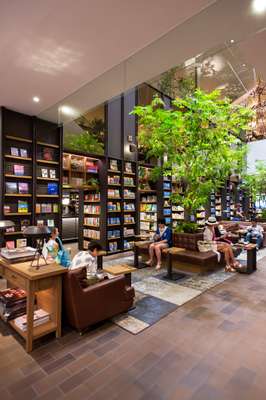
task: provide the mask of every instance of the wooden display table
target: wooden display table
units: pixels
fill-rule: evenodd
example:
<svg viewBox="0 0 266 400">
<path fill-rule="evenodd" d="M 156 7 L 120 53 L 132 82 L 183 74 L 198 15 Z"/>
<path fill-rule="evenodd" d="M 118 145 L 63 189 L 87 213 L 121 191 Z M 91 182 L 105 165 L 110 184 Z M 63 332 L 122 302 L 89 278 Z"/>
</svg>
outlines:
<svg viewBox="0 0 266 400">
<path fill-rule="evenodd" d="M 57 337 L 61 337 L 61 313 L 62 291 L 62 274 L 66 273 L 67 269 L 54 263 L 44 266 L 44 262 L 40 262 L 40 270 L 30 266 L 32 262 L 26 262 L 14 264 L 9 264 L 0 257 L 0 275 L 6 278 L 10 287 L 18 287 L 24 289 L 27 294 L 27 329 L 25 332 L 15 325 L 13 320 L 9 321 L 10 325 L 26 340 L 26 352 L 32 351 L 33 341 L 51 332 L 55 332 Z M 35 300 L 36 295 L 37 308 L 41 308 L 50 314 L 50 321 L 38 326 L 33 327 L 33 317 Z"/>
<path fill-rule="evenodd" d="M 129 265 L 123 264 L 117 264 L 119 265 L 107 266 L 103 267 L 103 270 L 108 273 L 114 276 L 121 275 L 125 275 L 126 279 L 128 285 L 131 286 L 131 273 L 137 270 L 136 268 L 128 266 Z"/>
</svg>

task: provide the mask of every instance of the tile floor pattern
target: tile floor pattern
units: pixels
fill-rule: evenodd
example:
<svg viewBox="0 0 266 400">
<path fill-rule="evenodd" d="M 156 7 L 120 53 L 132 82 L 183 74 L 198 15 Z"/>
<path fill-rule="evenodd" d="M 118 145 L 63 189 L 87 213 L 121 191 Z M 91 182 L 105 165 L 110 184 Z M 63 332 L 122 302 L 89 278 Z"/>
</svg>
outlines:
<svg viewBox="0 0 266 400">
<path fill-rule="evenodd" d="M 70 330 L 60 339 L 47 341 L 30 354 L 26 354 L 21 344 L 12 334 L 7 325 L 0 323 L 0 397 L 6 400 L 34 399 L 43 400 L 47 399 L 130 400 L 266 400 L 266 271 L 265 258 L 258 263 L 258 271 L 251 275 L 237 275 L 188 302 L 148 329 L 135 336 L 116 326 L 107 323 L 81 336 Z"/>
</svg>

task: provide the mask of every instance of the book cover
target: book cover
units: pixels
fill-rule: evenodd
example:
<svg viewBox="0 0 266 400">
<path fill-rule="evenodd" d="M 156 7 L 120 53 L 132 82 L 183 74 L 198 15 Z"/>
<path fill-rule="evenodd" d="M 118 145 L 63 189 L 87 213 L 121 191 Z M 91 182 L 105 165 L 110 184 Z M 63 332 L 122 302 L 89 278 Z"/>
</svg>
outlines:
<svg viewBox="0 0 266 400">
<path fill-rule="evenodd" d="M 46 147 L 44 148 L 43 148 L 42 152 L 42 156 L 44 160 L 49 161 L 53 161 L 54 159 L 54 149 Z"/>
<path fill-rule="evenodd" d="M 37 220 L 37 226 L 44 226 L 44 220 Z"/>
<path fill-rule="evenodd" d="M 12 213 L 11 212 L 11 206 L 9 205 L 4 205 L 4 214 Z"/>
<path fill-rule="evenodd" d="M 9 194 L 16 194 L 17 192 L 17 183 L 15 182 L 7 182 L 5 183 L 6 189 L 6 193 Z"/>
<path fill-rule="evenodd" d="M 41 176 L 44 178 L 48 178 L 48 169 L 46 168 L 41 168 Z"/>
<path fill-rule="evenodd" d="M 19 182 L 18 185 L 18 189 L 20 194 L 28 194 L 29 192 L 29 184 L 25 182 Z"/>
<path fill-rule="evenodd" d="M 27 213 L 28 211 L 28 203 L 27 201 L 19 200 L 18 201 L 18 213 Z"/>
<path fill-rule="evenodd" d="M 19 155 L 19 149 L 15 147 L 11 147 L 10 150 L 11 155 L 14 156 L 18 157 Z"/>
<path fill-rule="evenodd" d="M 14 171 L 13 170 L 14 174 L 14 175 L 19 176 L 23 176 L 24 174 L 24 165 L 16 164 L 15 163 L 13 167 Z"/>
<path fill-rule="evenodd" d="M 21 231 L 22 231 L 27 228 L 30 224 L 30 220 L 26 219 L 22 219 L 21 222 Z"/>
<path fill-rule="evenodd" d="M 23 157 L 28 157 L 28 153 L 27 149 L 21 148 L 20 151 L 20 156 Z"/>
<path fill-rule="evenodd" d="M 47 191 L 49 195 L 58 195 L 58 184 L 56 183 L 48 183 L 47 187 Z"/>
<path fill-rule="evenodd" d="M 50 227 L 54 227 L 55 225 L 54 220 L 52 219 L 48 219 L 47 222 L 47 226 Z"/>
<path fill-rule="evenodd" d="M 16 240 L 16 244 L 17 248 L 22 248 L 27 246 L 27 239 L 25 238 L 21 238 L 23 239 L 18 239 Z"/>
<path fill-rule="evenodd" d="M 56 177 L 56 170 L 54 169 L 50 169 L 49 174 L 51 179 L 55 179 Z"/>
<path fill-rule="evenodd" d="M 6 248 L 10 250 L 13 249 L 15 249 L 15 241 L 6 241 Z"/>
</svg>

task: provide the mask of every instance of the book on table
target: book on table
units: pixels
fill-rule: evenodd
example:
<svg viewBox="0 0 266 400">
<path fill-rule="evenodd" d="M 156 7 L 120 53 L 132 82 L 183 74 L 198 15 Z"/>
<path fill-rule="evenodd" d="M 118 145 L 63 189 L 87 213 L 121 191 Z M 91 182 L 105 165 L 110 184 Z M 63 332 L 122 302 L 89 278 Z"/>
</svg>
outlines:
<svg viewBox="0 0 266 400">
<path fill-rule="evenodd" d="M 50 314 L 46 311 L 42 309 L 38 309 L 34 311 L 33 318 L 33 326 L 36 327 L 45 323 L 49 321 L 50 319 Z M 27 315 L 25 314 L 21 316 L 16 318 L 15 317 L 14 323 L 15 321 L 15 325 L 23 331 L 27 331 Z"/>
</svg>

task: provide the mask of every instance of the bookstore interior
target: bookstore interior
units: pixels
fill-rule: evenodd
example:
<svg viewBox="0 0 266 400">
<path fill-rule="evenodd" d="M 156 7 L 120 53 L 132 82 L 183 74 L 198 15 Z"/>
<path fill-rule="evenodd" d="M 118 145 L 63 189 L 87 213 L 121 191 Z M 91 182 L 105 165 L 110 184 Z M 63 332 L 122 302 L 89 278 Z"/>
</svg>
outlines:
<svg viewBox="0 0 266 400">
<path fill-rule="evenodd" d="M 208 47 L 207 51 L 193 51 L 196 56 L 174 64 L 175 57 L 159 68 L 152 68 L 150 53 L 161 46 L 171 46 L 170 36 L 156 43 L 147 53 L 147 68 L 136 67 L 136 77 L 130 68 L 137 63 L 134 54 L 127 64 L 123 62 L 118 72 L 112 69 L 97 78 L 94 87 L 90 82 L 61 100 L 35 114 L 31 108 L 0 104 L 0 284 L 0 352 L 15 346 L 23 346 L 22 358 L 30 352 L 33 358 L 23 360 L 21 369 L 9 377 L 13 383 L 7 391 L 14 399 L 20 382 L 33 385 L 23 398 L 37 399 L 47 392 L 50 383 L 61 379 L 50 398 L 62 397 L 84 381 L 98 376 L 103 364 L 113 363 L 112 357 L 121 346 L 134 348 L 134 339 L 139 333 L 141 349 L 136 345 L 136 360 L 128 363 L 140 363 L 132 372 L 130 379 L 148 366 L 165 356 L 174 369 L 179 363 L 179 355 L 172 359 L 174 348 L 172 338 L 180 325 L 194 329 L 194 337 L 207 329 L 221 329 L 213 338 L 216 348 L 231 335 L 234 343 L 239 344 L 235 333 L 240 325 L 246 336 L 241 340 L 248 342 L 251 338 L 245 330 L 246 319 L 254 322 L 253 312 L 264 312 L 265 300 L 257 293 L 265 289 L 260 273 L 263 259 L 266 255 L 266 84 L 263 78 L 262 62 L 256 62 L 253 37 L 266 34 L 262 19 L 258 19 L 248 39 L 227 39 Z M 145 391 L 139 383 L 140 396 L 131 399 L 166 399 L 183 397 L 145 396 Z M 228 1 L 220 0 L 210 6 L 219 21 L 221 11 L 217 5 Z M 52 64 L 59 67 L 54 57 L 41 68 L 48 68 L 52 77 Z M 245 298 L 247 284 L 254 296 L 250 302 Z M 199 364 L 205 341 L 193 360 Z M 246 307 L 234 323 L 234 310 Z M 152 377 L 153 381 L 165 371 L 158 367 Z M 232 289 L 232 282 L 239 286 L 242 297 Z M 191 399 L 205 400 L 216 396 L 194 397 L 191 390 Z M 12 357 L 7 353 L 7 359 L 0 368 L 2 372 Z M 47 388 L 36 385 L 36 381 L 46 380 Z M 85 389 L 97 390 L 97 380 Z M 32 98 L 38 105 L 42 100 L 41 94 Z M 171 34 L 181 38 L 180 32 L 173 30 Z M 118 361 L 119 371 L 126 366 Z M 203 10 L 195 19 L 205 17 Z M 148 353 L 140 354 L 146 345 Z M 62 365 L 62 378 L 57 374 Z M 197 380 L 197 372 L 189 381 Z M 188 335 L 180 344 L 192 338 Z M 136 78 L 143 71 L 143 79 Z"/>
</svg>

